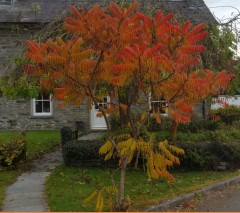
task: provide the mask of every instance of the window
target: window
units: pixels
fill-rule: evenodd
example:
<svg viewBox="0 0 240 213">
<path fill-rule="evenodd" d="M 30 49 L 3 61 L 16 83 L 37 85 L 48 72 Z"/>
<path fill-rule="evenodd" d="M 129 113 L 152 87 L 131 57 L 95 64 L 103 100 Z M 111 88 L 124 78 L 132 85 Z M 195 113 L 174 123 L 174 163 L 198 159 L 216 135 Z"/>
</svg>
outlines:
<svg viewBox="0 0 240 213">
<path fill-rule="evenodd" d="M 14 0 L 0 0 L 0 6 L 3 5 L 12 5 L 13 1 Z"/>
<path fill-rule="evenodd" d="M 107 109 L 108 107 L 107 102 L 109 102 L 108 98 L 109 99 L 108 95 L 107 97 L 106 95 L 103 99 L 103 102 L 99 102 L 99 106 L 103 108 L 103 109 Z M 95 109 L 98 109 L 98 105 L 95 105 Z"/>
<path fill-rule="evenodd" d="M 52 96 L 46 93 L 42 93 L 36 98 L 32 99 L 32 115 L 35 116 L 52 116 L 52 111 L 53 105 L 52 100 Z"/>
<path fill-rule="evenodd" d="M 151 106 L 150 110 L 151 110 L 164 115 L 167 115 L 167 106 L 166 101 L 162 100 L 152 100 L 151 102 Z"/>
<path fill-rule="evenodd" d="M 152 113 L 154 111 L 163 115 L 166 116 L 168 115 L 168 106 L 166 102 L 162 97 L 162 99 L 152 98 L 152 96 L 150 92 L 149 94 L 149 109 Z"/>
</svg>

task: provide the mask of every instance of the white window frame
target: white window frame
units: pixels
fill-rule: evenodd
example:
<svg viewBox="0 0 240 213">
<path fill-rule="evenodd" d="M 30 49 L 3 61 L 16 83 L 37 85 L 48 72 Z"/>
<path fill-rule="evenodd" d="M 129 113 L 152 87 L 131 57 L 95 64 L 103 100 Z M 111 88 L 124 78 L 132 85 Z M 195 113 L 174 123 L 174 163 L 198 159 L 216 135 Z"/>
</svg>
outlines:
<svg viewBox="0 0 240 213">
<path fill-rule="evenodd" d="M 0 6 L 12 6 L 14 0 L 0 0 Z"/>
<path fill-rule="evenodd" d="M 35 117 L 51 117 L 53 114 L 53 103 L 52 96 L 50 93 L 49 98 L 50 99 L 46 100 L 34 98 L 31 100 L 32 110 L 32 116 Z M 50 103 L 50 112 L 36 112 L 36 101 L 49 101 Z"/>
<path fill-rule="evenodd" d="M 163 100 L 152 99 L 151 92 L 149 95 L 149 108 L 150 112 L 152 109 L 152 103 L 165 103 L 167 102 Z M 168 114 L 168 105 L 166 104 L 166 106 L 165 113 L 159 113 L 163 116 L 166 116 L 167 118 Z"/>
</svg>

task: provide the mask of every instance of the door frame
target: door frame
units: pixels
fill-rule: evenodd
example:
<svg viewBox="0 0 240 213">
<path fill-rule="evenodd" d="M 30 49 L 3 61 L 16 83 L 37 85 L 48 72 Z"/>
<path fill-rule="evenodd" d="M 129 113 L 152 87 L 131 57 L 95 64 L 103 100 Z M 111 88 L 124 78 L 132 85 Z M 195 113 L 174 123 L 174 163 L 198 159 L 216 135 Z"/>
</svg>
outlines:
<svg viewBox="0 0 240 213">
<path fill-rule="evenodd" d="M 91 110 L 90 108 L 90 129 L 93 130 L 106 130 L 107 128 L 107 127 L 104 117 L 98 118 L 96 115 L 95 103 L 94 105 L 93 103 L 92 108 Z M 105 124 L 105 125 L 98 126 L 94 126 L 94 119 L 103 119 L 103 120 Z M 109 96 L 105 96 L 107 97 L 107 101 L 109 102 L 110 98 Z"/>
</svg>

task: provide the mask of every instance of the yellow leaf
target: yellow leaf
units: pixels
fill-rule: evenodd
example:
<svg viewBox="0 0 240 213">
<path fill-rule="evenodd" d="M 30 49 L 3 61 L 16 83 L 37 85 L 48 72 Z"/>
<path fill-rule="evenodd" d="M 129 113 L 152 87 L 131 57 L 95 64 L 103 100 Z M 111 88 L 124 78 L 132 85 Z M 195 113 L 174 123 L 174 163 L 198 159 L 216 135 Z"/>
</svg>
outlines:
<svg viewBox="0 0 240 213">
<path fill-rule="evenodd" d="M 89 195 L 86 199 L 83 200 L 83 205 L 87 204 L 89 202 L 94 199 L 94 198 L 97 194 L 97 191 L 94 191 L 93 193 Z"/>
<path fill-rule="evenodd" d="M 154 113 L 155 118 L 157 123 L 160 124 L 161 124 L 161 115 L 160 117 L 159 113 Z"/>
<path fill-rule="evenodd" d="M 147 112 L 146 111 L 142 113 L 141 117 L 141 121 L 143 121 L 147 115 Z"/>
<path fill-rule="evenodd" d="M 99 112 L 95 115 L 100 118 L 103 117 L 103 113 L 101 112 Z"/>
<path fill-rule="evenodd" d="M 111 141 L 108 140 L 101 148 L 100 146 L 99 153 L 99 154 L 104 155 L 102 154 L 107 154 L 113 147 Z"/>
</svg>

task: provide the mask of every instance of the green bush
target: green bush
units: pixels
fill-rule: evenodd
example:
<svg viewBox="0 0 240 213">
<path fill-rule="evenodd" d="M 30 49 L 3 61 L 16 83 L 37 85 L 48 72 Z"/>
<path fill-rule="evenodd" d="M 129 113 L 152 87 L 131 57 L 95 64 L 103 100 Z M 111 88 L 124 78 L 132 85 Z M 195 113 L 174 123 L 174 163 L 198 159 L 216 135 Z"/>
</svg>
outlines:
<svg viewBox="0 0 240 213">
<path fill-rule="evenodd" d="M 186 123 L 182 124 L 183 123 L 178 124 L 177 132 L 187 132 L 196 133 L 207 130 L 215 131 L 216 130 L 221 126 L 221 122 L 220 121 L 206 120 L 198 116 L 192 116 L 191 119 L 190 123 Z M 171 129 L 172 122 L 170 118 L 168 117 L 166 117 L 162 118 L 162 120 L 161 124 L 158 124 L 155 119 L 151 117 L 149 120 L 148 129 L 150 131 L 170 131 Z"/>
<path fill-rule="evenodd" d="M 112 130 L 117 130 L 121 127 L 121 123 L 118 116 L 117 116 L 113 114 L 111 114 L 110 121 L 110 125 Z"/>
<path fill-rule="evenodd" d="M 240 131 L 234 127 L 230 127 L 230 128 L 226 126 L 224 127 L 226 128 L 219 129 L 211 133 L 211 139 L 215 141 L 226 142 L 233 142 L 240 141 Z"/>
<path fill-rule="evenodd" d="M 62 148 L 63 150 L 63 156 L 64 164 L 67 166 L 80 166 L 84 164 L 84 162 L 91 161 L 100 161 L 101 159 L 100 154 L 99 156 L 98 152 L 100 148 L 104 143 L 103 141 L 92 140 L 86 141 L 72 140 L 74 141 L 70 141 L 64 144 Z"/>
<path fill-rule="evenodd" d="M 26 143 L 25 139 L 22 135 L 19 135 L 12 137 L 9 142 L 6 143 L 0 142 L 0 164 L 3 166 L 15 166 L 21 161 L 25 160 L 26 158 Z"/>
<path fill-rule="evenodd" d="M 180 123 L 178 126 L 178 131 L 185 132 L 192 132 L 194 133 L 204 130 L 206 125 L 206 121 L 202 118 L 196 116 L 192 116 L 191 119 L 190 123 L 182 124 Z"/>
<path fill-rule="evenodd" d="M 161 124 L 157 123 L 155 118 L 153 117 L 151 117 L 150 116 L 149 121 L 147 125 L 149 131 L 169 131 L 171 127 L 172 122 L 170 118 L 168 117 L 162 117 Z"/>
<path fill-rule="evenodd" d="M 233 122 L 238 121 L 240 120 L 240 108 L 236 106 L 231 106 L 233 105 L 229 106 L 225 108 L 220 108 L 215 110 L 211 110 L 211 112 L 214 116 L 215 115 L 219 116 L 221 120 L 225 123 L 229 125 L 233 124 Z"/>
<path fill-rule="evenodd" d="M 227 142 L 215 141 L 207 142 L 203 141 L 201 142 L 180 142 L 176 145 L 185 150 L 185 156 L 180 156 L 180 160 L 181 164 L 180 167 L 188 170 L 217 170 L 221 162 L 227 163 L 229 169 L 236 168 L 240 168 L 240 142 Z"/>
</svg>

